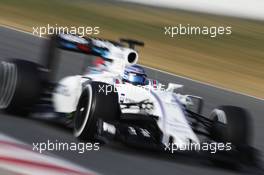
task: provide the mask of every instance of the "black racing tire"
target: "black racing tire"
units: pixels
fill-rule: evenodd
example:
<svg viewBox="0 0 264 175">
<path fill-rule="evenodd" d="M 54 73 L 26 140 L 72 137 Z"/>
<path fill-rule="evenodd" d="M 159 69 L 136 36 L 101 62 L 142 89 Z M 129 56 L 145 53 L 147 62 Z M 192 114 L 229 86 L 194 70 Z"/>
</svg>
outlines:
<svg viewBox="0 0 264 175">
<path fill-rule="evenodd" d="M 105 83 L 99 82 L 94 82 L 92 81 L 87 84 L 83 90 L 78 102 L 77 109 L 74 116 L 74 136 L 81 140 L 93 142 L 98 141 L 95 136 L 97 129 L 97 122 L 99 118 L 105 121 L 116 121 L 120 119 L 120 107 L 118 99 L 118 95 L 115 91 L 113 86 Z M 102 91 L 100 91 L 100 87 L 107 87 L 107 86 L 112 88 L 112 91 L 107 93 Z"/>
<path fill-rule="evenodd" d="M 211 139 L 217 142 L 228 142 L 235 146 L 239 147 L 240 146 L 250 145 L 252 136 L 251 135 L 251 119 L 249 113 L 244 109 L 239 107 L 233 106 L 220 106 L 212 111 L 210 117 L 213 121 L 213 122 L 211 130 Z"/>
<path fill-rule="evenodd" d="M 251 118 L 248 112 L 244 109 L 239 107 L 231 106 L 220 106 L 212 111 L 210 117 L 213 121 L 210 133 L 212 140 L 218 142 L 218 143 L 231 144 L 231 150 L 227 151 L 218 151 L 214 154 L 210 154 L 211 161 L 218 166 L 225 167 L 240 168 L 240 163 L 245 164 L 249 164 L 249 163 L 257 165 L 258 157 L 255 150 L 251 146 L 252 137 L 252 133 L 251 126 L 252 128 Z"/>
<path fill-rule="evenodd" d="M 31 107 L 36 103 L 40 96 L 42 87 L 42 75 L 40 69 L 41 66 L 36 63 L 24 60 L 12 59 L 13 60 L 4 61 L 0 62 L 0 109 L 7 113 L 25 115 L 29 113 Z"/>
</svg>

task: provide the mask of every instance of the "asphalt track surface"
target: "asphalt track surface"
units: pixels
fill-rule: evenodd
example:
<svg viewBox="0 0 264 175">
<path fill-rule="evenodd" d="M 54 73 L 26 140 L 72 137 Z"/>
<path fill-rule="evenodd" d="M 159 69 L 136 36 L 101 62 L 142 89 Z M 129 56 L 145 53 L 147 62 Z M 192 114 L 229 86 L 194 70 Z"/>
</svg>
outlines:
<svg viewBox="0 0 264 175">
<path fill-rule="evenodd" d="M 111 144 L 100 148 L 100 151 L 88 151 L 83 154 L 73 151 L 52 151 L 53 154 L 100 173 L 113 175 L 120 174 L 133 175 L 140 174 L 144 175 L 177 174 L 212 174 L 216 175 L 229 174 L 261 174 L 264 172 L 260 169 L 250 168 L 242 168 L 242 170 L 236 170 L 228 168 L 222 168 L 214 166 L 205 158 L 198 156 L 172 155 L 133 148 L 129 148 L 116 144 Z M 264 118 L 263 114 L 264 106 L 264 101 L 259 99 L 254 98 L 231 92 L 175 76 L 159 72 L 151 69 L 146 69 L 151 78 L 155 78 L 162 82 L 173 82 L 186 85 L 183 93 L 197 95 L 203 97 L 205 101 L 205 107 L 203 112 L 206 116 L 213 108 L 222 104 L 227 104 L 241 106 L 249 110 L 253 117 L 254 139 L 254 146 L 259 150 L 264 151 Z M 18 116 L 9 116 L 4 114 L 0 114 L 0 132 L 25 142 L 31 145 L 37 142 L 48 142 L 46 140 L 66 142 L 77 142 L 73 136 L 71 130 L 45 122 L 30 118 L 22 118 Z M 21 58 L 37 62 L 41 61 L 41 57 L 46 40 L 27 34 L 2 27 L 0 27 L 0 58 Z M 80 69 L 76 68 L 84 64 L 80 59 L 74 59 L 73 53 L 66 53 L 63 57 L 64 61 L 60 66 L 60 76 L 79 73 Z"/>
</svg>

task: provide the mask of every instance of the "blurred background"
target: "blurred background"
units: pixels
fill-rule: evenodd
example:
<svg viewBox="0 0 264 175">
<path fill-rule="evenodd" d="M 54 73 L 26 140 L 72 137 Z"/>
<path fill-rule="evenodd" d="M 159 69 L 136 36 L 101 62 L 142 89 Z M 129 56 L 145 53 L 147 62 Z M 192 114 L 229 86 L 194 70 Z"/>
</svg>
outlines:
<svg viewBox="0 0 264 175">
<path fill-rule="evenodd" d="M 253 118 L 253 128 L 254 132 L 253 145 L 260 151 L 264 151 L 264 137 L 263 133 L 264 123 L 263 115 L 264 99 L 264 0 L 258 0 L 111 0 L 0 0 L 0 58 L 20 58 L 40 62 L 45 48 L 46 40 L 20 32 L 8 29 L 8 27 L 33 34 L 33 27 L 60 26 L 76 27 L 81 26 L 99 27 L 100 33 L 93 36 L 115 40 L 122 38 L 130 38 L 145 41 L 145 47 L 138 49 L 140 53 L 139 63 L 150 67 L 214 85 L 245 94 L 258 97 L 258 99 L 223 90 L 183 78 L 174 76 L 151 69 L 146 69 L 148 76 L 164 83 L 170 82 L 184 84 L 183 93 L 197 95 L 203 97 L 205 101 L 203 114 L 207 116 L 213 108 L 222 104 L 239 106 L 249 110 Z M 110 145 L 101 148 L 98 152 L 88 152 L 84 154 L 79 154 L 75 151 L 53 151 L 52 155 L 71 162 L 103 174 L 124 174 L 128 175 L 143 174 L 212 174 L 216 175 L 229 174 L 242 174 L 229 167 L 223 169 L 213 165 L 201 157 L 188 155 L 170 155 L 144 150 L 125 147 L 121 145 Z M 4 164 L 1 156 L 20 156 L 18 160 L 26 160 L 31 158 L 24 151 L 31 151 L 31 146 L 25 150 L 20 150 L 16 147 L 6 146 L 10 138 L 14 138 L 11 143 L 19 146 L 21 141 L 29 145 L 35 142 L 60 141 L 69 143 L 80 142 L 73 137 L 71 129 L 55 126 L 39 120 L 37 115 L 32 118 L 26 118 L 19 116 L 13 116 L 0 113 L 1 120 L 0 125 L 0 174 L 15 174 L 1 170 Z M 173 38 L 165 34 L 164 26 L 179 26 L 177 25 L 188 26 L 210 27 L 215 26 L 232 27 L 232 35 L 220 35 L 213 38 L 208 35 L 178 35 Z M 60 56 L 64 58 L 58 68 L 58 78 L 83 72 L 83 64 L 88 64 L 92 60 L 85 59 L 87 55 L 64 51 L 60 51 Z M 9 163 L 5 166 L 22 174 L 24 169 L 18 166 L 17 162 Z M 245 174 L 263 174 L 263 168 L 256 170 L 245 170 Z M 25 169 L 32 174 L 40 174 L 39 170 L 35 173 L 30 169 Z M 64 167 L 69 168 L 68 163 L 60 162 Z M 43 158 L 36 158 L 34 154 L 33 163 Z M 50 164 L 55 165 L 50 159 L 46 159 Z M 60 163 L 56 158 L 55 162 Z"/>
<path fill-rule="evenodd" d="M 176 1 L 169 0 L 161 1 L 150 0 L 146 1 L 130 0 L 134 2 L 107 0 L 38 0 L 0 0 L 0 25 L 11 26 L 25 31 L 33 32 L 32 27 L 37 26 L 55 25 L 62 26 L 100 26 L 100 32 L 97 36 L 106 38 L 115 39 L 122 37 L 134 38 L 145 42 L 145 47 L 139 50 L 141 54 L 140 63 L 152 67 L 212 84 L 258 97 L 264 98 L 264 25 L 263 2 L 257 0 L 251 1 L 240 1 L 236 0 L 228 1 L 217 1 L 213 2 L 205 0 L 196 1 L 192 0 L 184 1 L 180 0 Z M 179 24 L 195 26 L 232 26 L 232 35 L 223 35 L 213 38 L 202 35 L 189 35 L 179 36 L 172 38 L 164 34 L 164 26 L 175 26 Z"/>
</svg>

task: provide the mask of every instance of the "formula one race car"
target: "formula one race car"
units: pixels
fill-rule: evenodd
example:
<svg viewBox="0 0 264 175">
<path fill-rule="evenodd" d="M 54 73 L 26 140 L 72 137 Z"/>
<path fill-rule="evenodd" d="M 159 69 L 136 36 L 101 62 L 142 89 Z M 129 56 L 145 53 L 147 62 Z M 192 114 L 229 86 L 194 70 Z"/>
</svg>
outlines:
<svg viewBox="0 0 264 175">
<path fill-rule="evenodd" d="M 42 65 L 32 62 L 18 59 L 14 60 L 2 61 L 0 65 L 0 109 L 6 112 L 23 114 L 28 113 L 36 113 L 41 110 L 45 99 L 51 99 L 50 105 L 54 114 L 66 118 L 74 127 L 74 136 L 82 140 L 106 143 L 110 141 L 117 141 L 133 145 L 156 149 L 184 151 L 192 145 L 198 146 L 200 152 L 205 144 L 205 150 L 210 151 L 211 145 L 217 143 L 219 152 L 230 155 L 226 152 L 238 153 L 234 154 L 239 160 L 252 158 L 254 154 L 249 154 L 251 137 L 250 118 L 246 110 L 233 106 L 221 106 L 213 110 L 210 116 L 206 117 L 201 114 L 203 99 L 199 97 L 188 95 L 182 95 L 174 91 L 183 85 L 170 84 L 165 88 L 159 87 L 155 80 L 147 79 L 145 84 L 140 86 L 122 81 L 126 67 L 134 65 L 138 62 L 138 53 L 134 46 L 144 46 L 143 42 L 127 39 L 123 39 L 119 42 L 94 38 L 82 38 L 75 35 L 62 34 L 50 37 L 48 52 Z M 56 48 L 97 56 L 96 66 L 91 68 L 82 75 L 68 76 L 54 84 L 54 75 L 58 61 Z M 189 109 L 195 99 L 198 103 L 196 111 Z M 136 73 L 131 72 L 126 76 L 132 76 Z M 124 46 L 127 42 L 129 47 Z"/>
</svg>

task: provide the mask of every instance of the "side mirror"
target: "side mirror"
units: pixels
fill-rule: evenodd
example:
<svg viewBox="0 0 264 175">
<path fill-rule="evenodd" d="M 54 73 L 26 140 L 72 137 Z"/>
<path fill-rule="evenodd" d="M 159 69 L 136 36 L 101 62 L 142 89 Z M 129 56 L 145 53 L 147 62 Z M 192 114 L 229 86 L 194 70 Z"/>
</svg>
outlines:
<svg viewBox="0 0 264 175">
<path fill-rule="evenodd" d="M 167 87 L 166 91 L 173 92 L 175 91 L 173 90 L 176 90 L 184 87 L 185 86 L 181 84 L 169 83 L 168 85 L 168 89 Z"/>
</svg>

